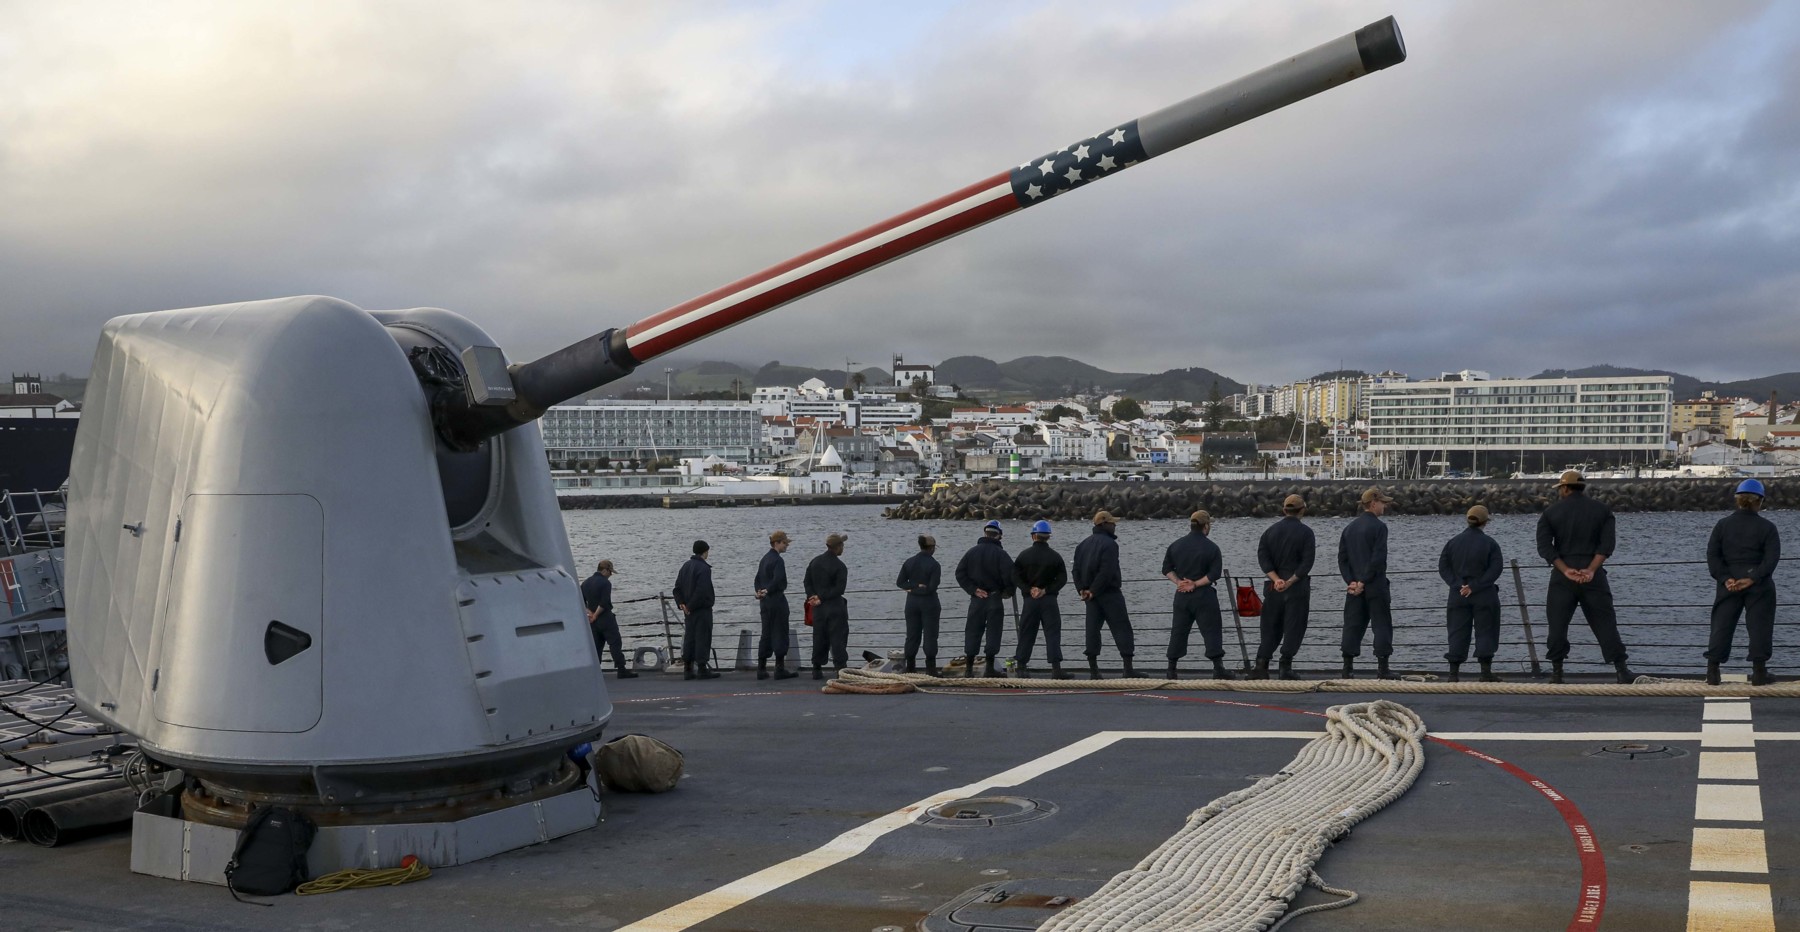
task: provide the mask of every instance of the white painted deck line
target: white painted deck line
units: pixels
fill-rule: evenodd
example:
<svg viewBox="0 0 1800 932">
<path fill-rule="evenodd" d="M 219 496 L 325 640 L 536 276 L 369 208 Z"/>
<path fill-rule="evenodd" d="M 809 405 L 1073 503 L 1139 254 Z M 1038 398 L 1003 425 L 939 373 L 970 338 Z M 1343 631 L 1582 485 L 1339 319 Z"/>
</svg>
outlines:
<svg viewBox="0 0 1800 932">
<path fill-rule="evenodd" d="M 1723 722 L 1727 721 L 1746 722 L 1752 720 L 1752 712 L 1751 703 L 1747 701 L 1730 702 L 1705 703 L 1703 716 L 1705 721 L 1714 721 Z"/>
<path fill-rule="evenodd" d="M 1749 873 L 1768 874 L 1768 867 L 1764 830 L 1757 828 L 1730 828 L 1696 827 L 1693 832 L 1691 871 Z"/>
<path fill-rule="evenodd" d="M 1704 784 L 1698 784 L 1695 811 L 1695 821 L 1722 821 L 1761 822 L 1763 817 L 1759 786 L 1753 784 Z"/>
<path fill-rule="evenodd" d="M 1738 752 L 1732 751 L 1702 751 L 1699 760 L 1699 778 L 1703 780 L 1744 780 L 1753 781 L 1759 779 L 1755 751 Z"/>
<path fill-rule="evenodd" d="M 1775 932 L 1771 888 L 1765 884 L 1694 881 L 1690 883 L 1690 910 L 1686 932 Z"/>
<path fill-rule="evenodd" d="M 1701 743 L 1704 748 L 1721 748 L 1754 747 L 1756 739 L 1761 736 L 1754 733 L 1752 724 L 1735 722 L 1707 722 L 1702 724 Z"/>
</svg>

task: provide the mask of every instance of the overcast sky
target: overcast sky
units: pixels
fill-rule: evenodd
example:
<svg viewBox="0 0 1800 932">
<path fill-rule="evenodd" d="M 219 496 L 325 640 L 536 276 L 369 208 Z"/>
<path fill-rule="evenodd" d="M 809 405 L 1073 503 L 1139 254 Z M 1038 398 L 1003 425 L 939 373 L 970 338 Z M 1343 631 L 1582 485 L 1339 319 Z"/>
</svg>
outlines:
<svg viewBox="0 0 1800 932">
<path fill-rule="evenodd" d="M 931 361 L 948 355 L 1068 355 L 1120 371 L 1203 365 L 1244 381 L 1275 381 L 1342 366 L 1429 374 L 1471 366 L 1506 375 L 1606 362 L 1730 379 L 1800 368 L 1800 3 L 1187 2 L 519 3 L 384 0 L 380 3 L 0 2 L 0 368 L 86 373 L 100 324 L 113 315 L 296 294 L 330 294 L 369 308 L 445 306 L 481 323 L 515 359 L 529 359 L 595 330 L 627 323 L 1070 142 L 1396 13 L 1410 60 L 810 297 L 682 353 L 745 362 Z"/>
</svg>

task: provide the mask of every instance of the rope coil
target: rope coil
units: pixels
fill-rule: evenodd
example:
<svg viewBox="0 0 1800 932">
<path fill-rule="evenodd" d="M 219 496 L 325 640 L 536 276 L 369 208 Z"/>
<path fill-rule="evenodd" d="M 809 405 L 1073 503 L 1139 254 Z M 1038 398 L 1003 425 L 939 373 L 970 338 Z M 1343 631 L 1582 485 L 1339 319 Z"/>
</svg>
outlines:
<svg viewBox="0 0 1800 932">
<path fill-rule="evenodd" d="M 1248 788 L 1224 795 L 1191 814 L 1181 829 L 1131 869 L 1114 876 L 1094 894 L 1074 904 L 1040 927 L 1041 932 L 1122 932 L 1271 930 L 1304 913 L 1350 905 L 1359 898 L 1355 892 L 1328 887 L 1313 869 L 1327 848 L 1355 825 L 1395 800 L 1411 786 L 1424 767 L 1424 721 L 1408 708 L 1385 700 L 1334 706 L 1327 711 L 1326 733 L 1310 742 L 1286 768 Z M 1345 899 L 1284 913 L 1303 887 L 1311 885 Z"/>
</svg>

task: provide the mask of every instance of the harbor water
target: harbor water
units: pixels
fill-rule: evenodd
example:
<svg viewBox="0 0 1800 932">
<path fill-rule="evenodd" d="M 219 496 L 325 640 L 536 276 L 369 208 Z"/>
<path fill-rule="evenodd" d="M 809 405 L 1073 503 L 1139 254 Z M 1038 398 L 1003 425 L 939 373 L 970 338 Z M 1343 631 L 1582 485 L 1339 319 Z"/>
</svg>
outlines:
<svg viewBox="0 0 1800 932">
<path fill-rule="evenodd" d="M 770 531 L 783 529 L 795 539 L 786 555 L 798 661 L 811 662 L 811 632 L 801 624 L 802 579 L 807 562 L 822 551 L 827 533 L 846 533 L 851 655 L 901 647 L 904 594 L 893 586 L 901 562 L 916 552 L 918 534 L 935 535 L 943 571 L 939 662 L 960 656 L 967 598 L 952 580 L 956 562 L 981 533 L 980 522 L 885 520 L 878 505 L 565 511 L 573 552 L 583 577 L 600 558 L 615 561 L 614 596 L 627 644 L 664 643 L 663 613 L 657 601 L 627 601 L 669 592 L 695 538 L 709 541 L 717 599 L 714 646 L 724 668 L 732 666 L 738 630 L 759 628 L 751 584 Z M 1706 540 L 1721 512 L 1624 513 L 1617 516 L 1617 550 L 1608 565 L 1622 632 L 1635 670 L 1693 674 L 1701 670 L 1714 585 L 1704 566 Z M 1388 516 L 1396 667 L 1442 672 L 1445 587 L 1435 573 L 1442 544 L 1467 525 L 1460 516 Z M 1183 520 L 1123 521 L 1118 528 L 1125 590 L 1137 639 L 1136 662 L 1145 671 L 1160 671 L 1165 663 L 1172 586 L 1159 575 L 1165 546 L 1188 530 Z M 1517 559 L 1538 654 L 1543 657 L 1547 628 L 1542 605 L 1549 570 L 1535 554 L 1536 515 L 1496 515 L 1487 530 L 1500 544 L 1510 567 L 1500 580 L 1503 628 L 1495 668 L 1503 673 L 1529 670 L 1528 653 L 1510 566 Z M 1308 518 L 1318 538 L 1310 625 L 1297 667 L 1335 671 L 1340 661 L 1342 586 L 1337 574 L 1336 543 L 1347 518 Z M 1210 536 L 1222 548 L 1226 573 L 1261 590 L 1255 546 L 1269 519 L 1216 520 Z M 1782 591 L 1773 667 L 1789 667 L 1788 606 L 1800 600 L 1800 575 L 1789 558 L 1775 577 Z M 1081 667 L 1084 632 L 1082 604 L 1069 586 L 1062 596 L 1064 662 Z M 1578 613 L 1571 627 L 1570 672 L 1604 670 L 1593 638 Z M 1067 560 L 1089 529 L 1085 522 L 1059 522 L 1051 543 Z M 1800 553 L 1800 514 L 1769 511 L 1796 558 Z M 1229 604 L 1222 591 L 1227 666 L 1236 669 L 1243 662 Z M 1012 554 L 1029 544 L 1029 521 L 1007 521 L 1004 543 Z M 1197 632 L 1182 669 L 1197 670 L 1205 664 Z M 1729 670 L 1744 670 L 1745 635 L 1740 625 Z M 1258 619 L 1245 618 L 1244 641 L 1253 657 L 1258 641 Z M 1118 660 L 1109 636 L 1103 636 L 1102 666 L 1116 667 Z M 1372 635 L 1365 637 L 1359 670 L 1373 670 Z M 1000 656 L 1011 657 L 1015 643 L 1011 610 Z M 670 604 L 669 619 L 678 646 L 681 619 Z M 1033 669 L 1047 668 L 1041 641 L 1034 653 Z"/>
</svg>

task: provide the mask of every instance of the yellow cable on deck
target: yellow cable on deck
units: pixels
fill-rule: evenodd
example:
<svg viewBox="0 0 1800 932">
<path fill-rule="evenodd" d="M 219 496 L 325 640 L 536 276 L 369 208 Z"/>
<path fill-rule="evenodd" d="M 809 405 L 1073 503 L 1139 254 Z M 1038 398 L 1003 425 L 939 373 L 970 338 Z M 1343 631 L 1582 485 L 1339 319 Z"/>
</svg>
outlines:
<svg viewBox="0 0 1800 932">
<path fill-rule="evenodd" d="M 410 863 L 403 867 L 384 869 L 347 869 L 334 872 L 301 884 L 295 892 L 300 895 L 322 894 L 348 889 L 398 885 L 428 878 L 432 872 L 424 863 L 409 855 Z"/>
</svg>

